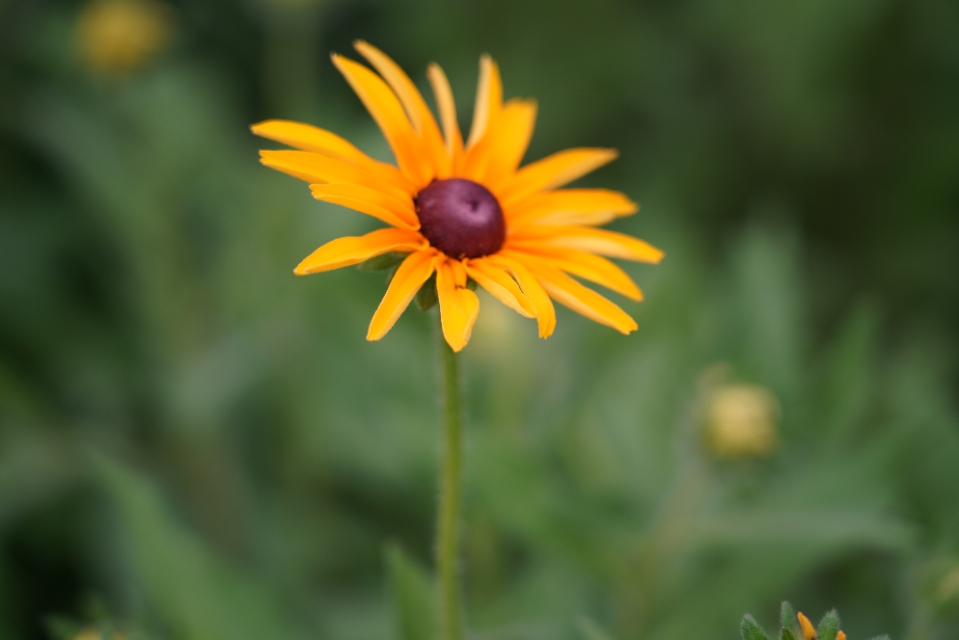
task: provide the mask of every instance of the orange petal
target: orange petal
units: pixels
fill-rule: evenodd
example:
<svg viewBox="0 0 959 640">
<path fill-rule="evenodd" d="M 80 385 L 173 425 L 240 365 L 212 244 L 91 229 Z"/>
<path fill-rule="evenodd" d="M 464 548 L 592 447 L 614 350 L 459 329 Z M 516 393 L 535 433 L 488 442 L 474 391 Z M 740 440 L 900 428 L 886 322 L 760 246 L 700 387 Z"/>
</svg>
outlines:
<svg viewBox="0 0 959 640">
<path fill-rule="evenodd" d="M 367 339 L 371 341 L 379 340 L 390 330 L 405 310 L 422 285 L 427 281 L 434 271 L 435 252 L 430 250 L 413 252 L 402 262 L 395 273 L 385 294 L 372 319 L 368 330 Z"/>
<path fill-rule="evenodd" d="M 537 314 L 535 308 L 522 292 L 514 279 L 503 269 L 492 264 L 488 261 L 482 258 L 478 259 L 465 261 L 464 266 L 469 276 L 496 298 L 525 317 L 533 317 Z"/>
<path fill-rule="evenodd" d="M 514 206 L 503 210 L 512 225 L 520 225 L 532 222 L 559 224 L 597 225 L 604 224 L 616 218 L 638 212 L 638 205 L 621 193 L 604 189 L 565 189 L 535 193 Z"/>
<path fill-rule="evenodd" d="M 538 324 L 539 336 L 544 339 L 550 336 L 555 328 L 556 322 L 555 309 L 547 293 L 536 279 L 522 263 L 505 257 L 499 254 L 483 258 L 483 261 L 499 266 L 509 271 L 519 284 L 523 292 L 534 308 Z"/>
<path fill-rule="evenodd" d="M 499 195 L 502 204 L 507 207 L 517 204 L 521 199 L 539 191 L 556 188 L 576 179 L 615 159 L 619 153 L 613 149 L 590 148 L 578 148 L 558 152 L 521 168 L 504 186 Z"/>
<path fill-rule="evenodd" d="M 364 164 L 372 159 L 342 137 L 320 128 L 310 125 L 291 121 L 277 120 L 269 120 L 251 126 L 251 131 L 256 135 L 288 145 L 302 150 L 328 155 L 357 164 Z"/>
<path fill-rule="evenodd" d="M 310 186 L 314 197 L 320 200 L 344 206 L 377 218 L 386 223 L 397 227 L 415 230 L 419 228 L 419 222 L 414 209 L 412 201 L 407 196 L 406 200 L 363 186 L 347 184 L 315 184 Z"/>
<path fill-rule="evenodd" d="M 375 174 L 377 180 L 401 191 L 415 194 L 414 188 L 396 167 L 370 158 L 345 139 L 331 132 L 309 125 L 292 121 L 270 120 L 252 126 L 251 130 L 257 135 L 305 151 L 317 153 L 346 161 L 359 166 Z"/>
<path fill-rule="evenodd" d="M 386 228 L 377 230 L 360 237 L 342 237 L 323 245 L 301 262 L 293 272 L 297 275 L 304 275 L 328 271 L 356 264 L 390 251 L 414 251 L 426 248 L 428 244 L 419 233 L 403 229 Z"/>
<path fill-rule="evenodd" d="M 391 181 L 391 177 L 365 167 L 324 155 L 310 152 L 285 150 L 261 150 L 260 155 L 262 164 L 314 184 L 333 183 L 340 183 L 362 185 L 393 194 L 399 197 L 409 198 L 412 194 L 401 185 L 409 181 Z"/>
<path fill-rule="evenodd" d="M 525 264 L 552 298 L 588 318 L 605 325 L 612 327 L 625 334 L 630 333 L 638 328 L 634 320 L 620 308 L 612 302 L 576 281 L 558 269 L 538 262 L 532 262 Z"/>
<path fill-rule="evenodd" d="M 535 124 L 537 106 L 535 101 L 514 99 L 507 102 L 494 123 L 489 126 L 487 133 L 479 144 L 470 149 L 467 155 L 463 172 L 465 177 L 481 183 L 494 192 L 498 191 L 501 184 L 513 175 L 527 149 Z"/>
<path fill-rule="evenodd" d="M 413 181 L 415 186 L 422 187 L 432 178 L 423 157 L 421 156 L 419 139 L 396 96 L 383 80 L 365 66 L 333 53 L 333 62 L 350 84 L 377 123 L 391 147 L 402 172 Z"/>
<path fill-rule="evenodd" d="M 837 632 L 836 639 L 834 640 L 846 640 L 846 634 L 841 630 Z"/>
<path fill-rule="evenodd" d="M 522 251 L 524 264 L 533 261 L 544 262 L 554 267 L 594 282 L 636 301 L 642 300 L 642 293 L 628 275 L 618 266 L 606 259 L 586 252 L 573 249 L 554 248 L 537 243 L 527 245 L 511 242 L 506 253 L 515 258 L 517 253 Z"/>
<path fill-rule="evenodd" d="M 532 225 L 518 229 L 511 235 L 511 239 L 518 243 L 533 242 L 550 246 L 570 248 L 606 256 L 656 264 L 664 257 L 664 253 L 643 240 L 621 233 L 589 227 L 550 225 Z"/>
<path fill-rule="evenodd" d="M 797 615 L 801 627 L 806 640 L 814 640 L 816 637 L 816 632 L 814 627 L 810 620 L 803 613 L 799 612 Z"/>
<path fill-rule="evenodd" d="M 375 47 L 361 40 L 354 42 L 355 48 L 368 60 L 392 88 L 405 109 L 415 129 L 419 134 L 426 151 L 432 162 L 434 172 L 441 177 L 449 176 L 450 164 L 436 121 L 419 91 L 408 76 L 391 58 Z"/>
<path fill-rule="evenodd" d="M 469 289 L 457 286 L 457 277 L 453 263 L 461 264 L 457 261 L 451 261 L 447 259 L 441 262 L 437 267 L 437 273 L 436 284 L 440 310 L 442 328 L 445 339 L 454 352 L 459 352 L 464 348 L 469 340 L 471 332 L 479 311 L 479 301 L 475 293 Z"/>
<path fill-rule="evenodd" d="M 452 169 L 455 170 L 463 153 L 463 141 L 458 122 L 454 97 L 447 78 L 444 72 L 437 64 L 433 63 L 428 67 L 427 76 L 432 86 L 444 132 L 447 151 L 451 160 Z"/>
<path fill-rule="evenodd" d="M 485 134 L 489 126 L 498 116 L 502 103 L 502 85 L 499 70 L 497 65 L 487 53 L 482 55 L 480 61 L 480 72 L 472 125 L 468 141 L 467 148 L 474 146 Z"/>
</svg>

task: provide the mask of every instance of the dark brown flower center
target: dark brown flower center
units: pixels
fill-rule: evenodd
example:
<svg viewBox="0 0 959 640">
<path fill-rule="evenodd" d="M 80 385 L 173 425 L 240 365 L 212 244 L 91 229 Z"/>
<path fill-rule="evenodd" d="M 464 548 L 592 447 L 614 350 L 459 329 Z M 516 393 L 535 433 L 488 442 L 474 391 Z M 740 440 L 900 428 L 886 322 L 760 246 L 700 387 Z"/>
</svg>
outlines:
<svg viewBox="0 0 959 640">
<path fill-rule="evenodd" d="M 433 181 L 419 193 L 414 200 L 421 227 L 420 231 L 432 245 L 447 255 L 456 258 L 475 258 L 494 253 L 500 249 L 505 239 L 505 222 L 500 205 L 494 195 L 480 184 L 460 177 Z"/>
</svg>

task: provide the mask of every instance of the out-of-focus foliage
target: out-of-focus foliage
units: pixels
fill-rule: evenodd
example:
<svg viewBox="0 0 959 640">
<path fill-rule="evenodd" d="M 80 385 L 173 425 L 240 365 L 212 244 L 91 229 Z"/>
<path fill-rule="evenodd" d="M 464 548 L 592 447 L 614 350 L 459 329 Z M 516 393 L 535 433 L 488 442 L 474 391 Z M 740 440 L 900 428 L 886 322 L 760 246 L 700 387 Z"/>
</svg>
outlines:
<svg viewBox="0 0 959 640">
<path fill-rule="evenodd" d="M 488 297 L 465 358 L 469 404 L 466 565 L 470 628 L 489 639 L 679 640 L 736 637 L 737 620 L 748 609 L 770 627 L 778 602 L 788 597 L 809 612 L 839 607 L 850 639 L 888 632 L 898 640 L 942 640 L 959 637 L 959 420 L 955 395 L 959 283 L 959 5 L 948 0 L 537 2 L 181 0 L 166 13 L 173 32 L 165 49 L 124 75 L 97 73 L 77 51 L 77 30 L 85 5 L 64 0 L 1 0 L 0 28 L 0 637 L 31 640 L 101 629 L 131 638 L 221 639 L 423 639 L 431 635 L 429 574 L 437 444 L 430 315 L 411 309 L 382 343 L 365 343 L 365 327 L 383 289 L 383 274 L 345 270 L 297 280 L 291 268 L 323 241 L 372 228 L 364 216 L 313 201 L 301 183 L 259 167 L 248 124 L 268 117 L 299 118 L 334 130 L 385 159 L 386 145 L 324 56 L 362 37 L 386 50 L 421 81 L 428 60 L 445 66 L 467 123 L 478 54 L 489 50 L 502 65 L 507 95 L 536 96 L 542 116 L 529 158 L 574 145 L 615 145 L 622 158 L 591 182 L 622 189 L 643 204 L 640 215 L 615 223 L 668 251 L 660 267 L 627 267 L 645 289 L 647 302 L 623 305 L 640 320 L 640 331 L 626 338 L 561 310 L 556 336 L 539 342 L 534 327 Z M 755 385 L 776 401 L 766 428 L 776 444 L 743 456 L 717 456 L 709 443 L 710 403 L 723 385 Z"/>
</svg>

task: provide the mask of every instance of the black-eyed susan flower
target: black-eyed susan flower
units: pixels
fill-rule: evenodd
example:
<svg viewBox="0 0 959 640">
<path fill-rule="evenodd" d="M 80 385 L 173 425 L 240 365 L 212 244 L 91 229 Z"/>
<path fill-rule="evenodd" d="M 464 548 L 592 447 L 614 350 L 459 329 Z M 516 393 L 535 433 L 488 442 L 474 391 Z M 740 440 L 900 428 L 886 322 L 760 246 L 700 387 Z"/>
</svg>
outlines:
<svg viewBox="0 0 959 640">
<path fill-rule="evenodd" d="M 377 72 L 337 54 L 331 57 L 381 129 L 395 156 L 396 166 L 372 159 L 338 135 L 306 124 L 272 120 L 253 126 L 255 134 L 298 149 L 261 151 L 263 164 L 309 182 L 315 198 L 357 210 L 390 225 L 359 237 L 342 237 L 320 247 L 294 269 L 299 276 L 360 263 L 391 251 L 408 254 L 397 269 L 369 327 L 367 339 L 378 340 L 388 332 L 422 286 L 434 276 L 444 337 L 452 349 L 459 352 L 468 342 L 479 308 L 479 299 L 468 286 L 471 279 L 521 315 L 537 319 L 540 338 L 552 334 L 556 321 L 553 299 L 590 318 L 627 334 L 637 328 L 635 321 L 618 306 L 570 276 L 586 279 L 637 301 L 643 295 L 628 275 L 604 256 L 656 263 L 664 254 L 640 239 L 596 227 L 638 209 L 624 194 L 604 189 L 559 189 L 617 157 L 612 149 L 590 148 L 569 149 L 520 167 L 534 128 L 537 106 L 533 100 L 513 99 L 503 102 L 499 69 L 490 57 L 483 55 L 471 130 L 465 143 L 458 127 L 454 99 L 444 72 L 434 63 L 427 72 L 437 103 L 443 133 L 413 82 L 387 55 L 363 41 L 355 46 Z"/>
</svg>

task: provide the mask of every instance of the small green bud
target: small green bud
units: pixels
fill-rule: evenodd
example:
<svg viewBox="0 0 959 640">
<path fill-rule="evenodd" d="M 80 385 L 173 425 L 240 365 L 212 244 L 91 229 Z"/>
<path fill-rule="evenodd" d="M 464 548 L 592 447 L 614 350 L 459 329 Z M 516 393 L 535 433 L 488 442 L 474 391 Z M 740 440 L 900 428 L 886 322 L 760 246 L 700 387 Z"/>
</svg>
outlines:
<svg viewBox="0 0 959 640">
<path fill-rule="evenodd" d="M 741 633 L 743 640 L 769 640 L 767 635 L 760 625 L 757 622 L 750 614 L 746 614 L 743 619 L 741 625 Z"/>
</svg>

